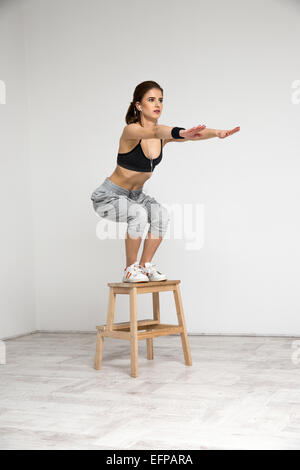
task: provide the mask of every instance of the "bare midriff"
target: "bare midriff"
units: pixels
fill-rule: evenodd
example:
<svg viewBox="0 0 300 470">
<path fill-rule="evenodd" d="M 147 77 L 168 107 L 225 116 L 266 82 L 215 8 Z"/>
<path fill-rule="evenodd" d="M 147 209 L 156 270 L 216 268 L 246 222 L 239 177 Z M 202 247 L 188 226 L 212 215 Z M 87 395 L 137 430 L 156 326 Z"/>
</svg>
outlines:
<svg viewBox="0 0 300 470">
<path fill-rule="evenodd" d="M 108 177 L 112 182 L 128 190 L 134 190 L 142 188 L 145 182 L 151 177 L 152 173 L 150 172 L 139 172 L 130 170 L 122 167 L 117 164 L 115 169 L 113 173 Z"/>
</svg>

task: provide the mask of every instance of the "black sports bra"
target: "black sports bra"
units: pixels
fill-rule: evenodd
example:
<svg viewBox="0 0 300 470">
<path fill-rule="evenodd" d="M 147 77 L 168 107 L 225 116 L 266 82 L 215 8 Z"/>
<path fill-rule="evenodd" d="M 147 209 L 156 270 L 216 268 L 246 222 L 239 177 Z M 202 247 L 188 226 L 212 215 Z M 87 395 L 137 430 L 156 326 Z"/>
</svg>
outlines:
<svg viewBox="0 0 300 470">
<path fill-rule="evenodd" d="M 162 149 L 163 147 L 161 138 L 161 150 L 160 154 L 157 158 L 151 159 L 145 156 L 145 155 L 140 144 L 142 139 L 140 139 L 138 144 L 130 151 L 125 153 L 118 153 L 117 160 L 118 165 L 131 170 L 139 172 L 152 172 L 157 165 L 161 162 L 162 158 Z"/>
</svg>

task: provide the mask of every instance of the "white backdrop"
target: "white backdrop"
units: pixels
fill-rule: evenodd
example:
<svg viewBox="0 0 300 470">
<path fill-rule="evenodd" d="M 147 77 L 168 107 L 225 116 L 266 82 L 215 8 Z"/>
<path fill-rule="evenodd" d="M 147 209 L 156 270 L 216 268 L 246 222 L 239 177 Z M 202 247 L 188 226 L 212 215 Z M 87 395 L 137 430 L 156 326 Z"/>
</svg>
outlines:
<svg viewBox="0 0 300 470">
<path fill-rule="evenodd" d="M 135 86 L 143 80 L 156 80 L 164 90 L 164 110 L 159 124 L 189 127 L 202 123 L 211 128 L 228 129 L 240 125 L 240 132 L 224 140 L 217 139 L 166 145 L 161 163 L 144 189 L 164 204 L 184 203 L 201 204 L 204 210 L 204 243 L 200 250 L 188 250 L 186 240 L 165 239 L 153 260 L 172 279 L 180 279 L 188 333 L 234 334 L 300 335 L 299 297 L 300 261 L 299 181 L 300 107 L 293 87 L 299 79 L 299 24 L 300 8 L 296 1 L 267 0 L 263 2 L 215 1 L 141 1 L 25 0 L 10 2 L 15 13 L 2 18 L 1 25 L 6 24 L 6 53 L 4 57 L 4 77 L 16 114 L 5 129 L 9 135 L 17 133 L 12 143 L 7 137 L 6 151 L 1 157 L 8 170 L 1 175 L 6 191 L 1 223 L 13 236 L 3 235 L 2 248 L 9 255 L 0 269 L 10 271 L 14 255 L 16 226 L 10 219 L 18 212 L 18 223 L 25 228 L 27 240 L 22 237 L 22 273 L 29 273 L 29 277 L 9 276 L 10 287 L 17 290 L 20 308 L 24 306 L 22 296 L 27 298 L 28 326 L 32 324 L 32 316 L 36 315 L 35 330 L 92 330 L 106 319 L 108 282 L 120 281 L 125 263 L 124 240 L 99 240 L 96 235 L 97 217 L 92 208 L 89 194 L 115 169 L 119 138 L 125 123 L 125 116 Z M 16 319 L 14 333 L 9 326 L 10 309 L 17 313 L 18 303 L 12 307 L 8 297 L 1 312 L 2 337 L 26 330 Z M 161 313 L 164 321 L 176 321 L 175 307 L 169 292 L 161 295 Z M 123 322 L 128 318 L 128 299 L 118 296 L 116 319 Z M 151 315 L 151 297 L 141 295 L 138 306 L 140 319 Z M 18 110 L 24 98 L 23 89 L 25 75 L 28 104 L 28 119 L 22 110 L 22 130 Z M 19 14 L 23 19 L 25 43 L 19 42 L 20 30 L 11 28 Z M 11 103 L 1 107 L 1 120 L 7 120 Z M 24 200 L 13 191 L 19 183 L 24 184 Z M 35 312 L 28 310 L 34 299 Z M 28 212 L 32 203 L 33 222 Z M 34 267 L 34 284 L 29 280 Z M 25 135 L 29 140 L 27 156 Z M 31 266 L 31 254 L 34 247 L 34 258 Z"/>
<path fill-rule="evenodd" d="M 0 81 L 5 84 L 0 89 L 6 89 L 6 101 L 4 96 L 0 96 L 0 272 L 0 338 L 31 332 L 36 329 L 36 319 L 34 273 L 34 238 L 31 187 L 30 179 L 34 175 L 30 168 L 29 153 L 29 128 L 27 72 L 24 43 L 24 24 L 20 2 L 1 0 L 0 5 Z"/>
</svg>

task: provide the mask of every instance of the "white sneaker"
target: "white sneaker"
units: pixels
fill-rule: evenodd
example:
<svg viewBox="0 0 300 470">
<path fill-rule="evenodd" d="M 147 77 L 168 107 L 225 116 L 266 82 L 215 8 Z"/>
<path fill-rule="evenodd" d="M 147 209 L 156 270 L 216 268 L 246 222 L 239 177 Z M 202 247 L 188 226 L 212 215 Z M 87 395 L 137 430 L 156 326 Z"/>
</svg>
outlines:
<svg viewBox="0 0 300 470">
<path fill-rule="evenodd" d="M 122 282 L 149 282 L 147 275 L 142 272 L 142 268 L 139 266 L 138 261 L 134 261 L 136 262 L 126 268 L 124 268 L 124 272 Z"/>
<path fill-rule="evenodd" d="M 146 262 L 144 267 L 141 266 L 141 269 L 144 274 L 148 276 L 149 281 L 160 281 L 167 280 L 167 276 L 156 269 L 157 268 L 153 267 L 157 265 L 150 263 L 152 262 Z"/>
</svg>

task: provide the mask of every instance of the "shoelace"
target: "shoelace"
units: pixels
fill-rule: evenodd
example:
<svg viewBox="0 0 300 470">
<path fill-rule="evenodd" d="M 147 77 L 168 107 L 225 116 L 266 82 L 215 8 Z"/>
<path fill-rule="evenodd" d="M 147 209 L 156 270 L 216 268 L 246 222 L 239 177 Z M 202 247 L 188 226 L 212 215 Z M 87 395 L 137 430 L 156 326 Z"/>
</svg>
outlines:
<svg viewBox="0 0 300 470">
<path fill-rule="evenodd" d="M 159 274 L 160 272 L 153 266 L 157 266 L 157 264 L 153 264 L 149 267 L 147 268 L 141 265 L 135 264 L 133 264 L 132 271 L 132 272 L 136 273 L 139 272 L 143 272 L 143 270 L 146 270 L 147 273 L 152 273 L 156 270 Z"/>
<path fill-rule="evenodd" d="M 156 268 L 153 267 L 158 265 L 156 264 L 151 264 L 151 266 L 147 268 L 143 268 L 146 269 L 147 272 L 152 273 L 156 270 L 158 272 Z"/>
<path fill-rule="evenodd" d="M 136 264 L 134 264 L 132 268 L 132 272 L 134 273 L 141 272 L 141 266 Z"/>
</svg>

